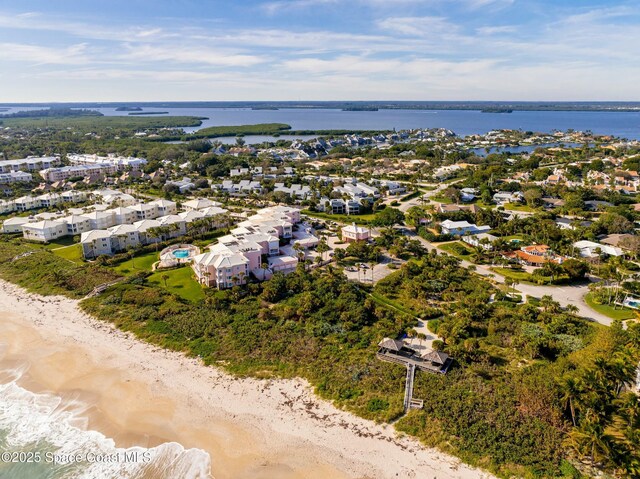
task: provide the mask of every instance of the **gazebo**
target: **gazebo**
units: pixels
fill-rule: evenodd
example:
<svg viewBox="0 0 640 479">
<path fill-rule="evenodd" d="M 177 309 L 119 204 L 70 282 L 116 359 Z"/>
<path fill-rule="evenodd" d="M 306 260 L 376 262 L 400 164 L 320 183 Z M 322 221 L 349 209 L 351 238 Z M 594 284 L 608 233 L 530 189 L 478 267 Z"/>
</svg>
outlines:
<svg viewBox="0 0 640 479">
<path fill-rule="evenodd" d="M 443 352 L 432 350 L 421 355 L 421 358 L 426 361 L 429 361 L 434 364 L 440 365 L 444 365 L 449 358 L 448 354 Z"/>
<path fill-rule="evenodd" d="M 421 360 L 426 362 L 430 362 L 432 366 L 439 368 L 439 372 L 446 373 L 453 361 L 451 357 L 446 353 L 439 351 L 432 350 L 421 355 Z"/>
<path fill-rule="evenodd" d="M 403 341 L 389 338 L 385 338 L 378 344 L 381 353 L 399 354 L 402 353 L 409 354 L 413 354 L 416 352 L 411 348 L 407 347 Z"/>
</svg>

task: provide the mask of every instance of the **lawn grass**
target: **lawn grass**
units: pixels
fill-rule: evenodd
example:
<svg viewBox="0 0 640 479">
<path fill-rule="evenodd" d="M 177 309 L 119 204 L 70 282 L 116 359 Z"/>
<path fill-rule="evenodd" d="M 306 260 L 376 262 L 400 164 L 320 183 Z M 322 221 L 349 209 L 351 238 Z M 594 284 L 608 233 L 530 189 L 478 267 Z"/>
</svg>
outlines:
<svg viewBox="0 0 640 479">
<path fill-rule="evenodd" d="M 416 198 L 424 192 L 419 189 L 415 191 L 404 196 L 399 199 L 400 202 L 406 202 L 412 199 Z"/>
<path fill-rule="evenodd" d="M 504 205 L 504 209 L 507 210 L 526 212 L 530 212 L 532 213 L 536 211 L 535 209 L 530 207 L 530 206 L 524 204 L 520 204 L 508 203 Z"/>
<path fill-rule="evenodd" d="M 157 285 L 182 298 L 191 302 L 198 302 L 204 300 L 205 296 L 202 286 L 195 280 L 193 271 L 188 265 L 177 269 L 161 271 L 160 270 L 148 277 L 148 282 Z M 165 274 L 167 276 L 166 281 L 166 288 L 164 278 Z"/>
<path fill-rule="evenodd" d="M 82 248 L 80 244 L 74 244 L 72 245 L 63 247 L 59 247 L 51 251 L 58 256 L 73 262 L 76 263 L 83 263 L 83 257 Z"/>
<path fill-rule="evenodd" d="M 519 281 L 519 282 L 537 285 L 540 284 L 536 281 L 539 279 L 543 279 L 543 284 L 551 284 L 551 277 L 547 276 L 535 277 L 531 274 L 525 271 L 514 270 L 509 268 L 492 267 L 491 270 L 498 274 L 502 276 L 511 278 Z"/>
<path fill-rule="evenodd" d="M 47 243 L 41 244 L 45 249 L 52 250 L 72 245 L 76 243 L 73 236 L 65 236 L 55 240 Z"/>
<path fill-rule="evenodd" d="M 445 204 L 451 204 L 454 202 L 451 199 L 440 195 L 430 197 L 431 201 L 440 203 Z"/>
<path fill-rule="evenodd" d="M 595 311 L 599 313 L 609 317 L 613 319 L 618 319 L 622 320 L 633 319 L 637 317 L 637 313 L 632 310 L 625 307 L 618 307 L 614 309 L 614 307 L 609 305 L 599 304 L 595 302 L 593 297 L 591 293 L 587 293 L 584 298 L 588 306 Z"/>
<path fill-rule="evenodd" d="M 474 252 L 461 241 L 455 241 L 453 242 L 445 243 L 438 245 L 438 248 L 459 259 L 464 260 L 470 261 L 470 256 Z"/>
<path fill-rule="evenodd" d="M 157 252 L 153 251 L 130 259 L 116 265 L 113 269 L 120 274 L 127 275 L 135 274 L 141 272 L 150 272 L 154 263 L 159 260 L 159 256 Z"/>
</svg>

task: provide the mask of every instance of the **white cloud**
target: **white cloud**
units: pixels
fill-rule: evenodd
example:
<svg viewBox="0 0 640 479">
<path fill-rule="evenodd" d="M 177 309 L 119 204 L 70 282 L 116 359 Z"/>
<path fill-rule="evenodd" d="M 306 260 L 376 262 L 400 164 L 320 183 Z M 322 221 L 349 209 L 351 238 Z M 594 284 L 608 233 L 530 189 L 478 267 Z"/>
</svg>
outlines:
<svg viewBox="0 0 640 479">
<path fill-rule="evenodd" d="M 426 36 L 448 34 L 453 33 L 458 30 L 458 27 L 450 22 L 445 17 L 437 16 L 423 16 L 421 17 L 392 17 L 381 20 L 377 23 L 380 28 L 397 34 L 413 36 Z"/>
<path fill-rule="evenodd" d="M 74 65 L 86 63 L 87 59 L 85 52 L 87 48 L 86 44 L 78 44 L 70 46 L 66 48 L 54 48 L 37 45 L 14 43 L 0 43 L 0 59 L 2 60 L 35 64 L 65 64 Z"/>
<path fill-rule="evenodd" d="M 517 31 L 517 26 L 484 26 L 486 27 L 481 27 L 476 30 L 479 35 L 493 35 L 507 33 L 513 33 Z"/>
<path fill-rule="evenodd" d="M 267 59 L 256 55 L 250 55 L 224 51 L 205 47 L 199 47 L 176 45 L 125 44 L 125 48 L 128 50 L 117 58 L 127 60 L 133 60 L 137 62 L 163 62 L 201 64 L 230 67 L 247 67 L 256 65 L 267 61 Z"/>
</svg>

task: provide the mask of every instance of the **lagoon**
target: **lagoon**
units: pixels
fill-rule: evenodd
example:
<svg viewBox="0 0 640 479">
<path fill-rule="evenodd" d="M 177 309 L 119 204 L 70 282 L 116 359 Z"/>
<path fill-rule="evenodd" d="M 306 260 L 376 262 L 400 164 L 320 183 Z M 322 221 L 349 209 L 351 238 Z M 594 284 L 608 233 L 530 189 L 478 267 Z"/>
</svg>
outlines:
<svg viewBox="0 0 640 479">
<path fill-rule="evenodd" d="M 285 123 L 291 125 L 293 130 L 381 130 L 427 128 L 447 128 L 459 135 L 482 134 L 495 129 L 516 129 L 546 133 L 556 130 L 564 131 L 571 129 L 630 139 L 640 139 L 640 111 L 629 112 L 611 111 L 515 111 L 511 113 L 483 113 L 478 110 L 427 110 L 405 109 L 380 109 L 376 111 L 344 111 L 340 109 L 320 108 L 283 108 L 276 110 L 256 110 L 249 108 L 181 107 L 170 107 L 164 106 L 160 109 L 167 114 L 153 116 L 189 116 L 208 117 L 200 127 L 184 129 L 188 132 L 211 126 L 222 126 L 267 123 Z M 93 108 L 108 116 L 127 116 L 128 112 L 118 111 L 113 107 Z M 12 106 L 7 113 L 34 108 Z M 158 112 L 158 107 L 142 107 L 143 112 Z"/>
</svg>

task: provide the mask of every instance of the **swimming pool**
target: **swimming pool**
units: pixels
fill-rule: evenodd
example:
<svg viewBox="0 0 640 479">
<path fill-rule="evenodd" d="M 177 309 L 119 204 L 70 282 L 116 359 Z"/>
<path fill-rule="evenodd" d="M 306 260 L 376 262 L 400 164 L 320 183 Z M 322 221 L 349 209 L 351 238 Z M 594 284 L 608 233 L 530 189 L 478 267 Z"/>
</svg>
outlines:
<svg viewBox="0 0 640 479">
<path fill-rule="evenodd" d="M 190 254 L 189 250 L 183 249 L 177 249 L 179 250 L 174 250 L 172 253 L 175 258 L 182 259 L 188 258 Z"/>
</svg>

